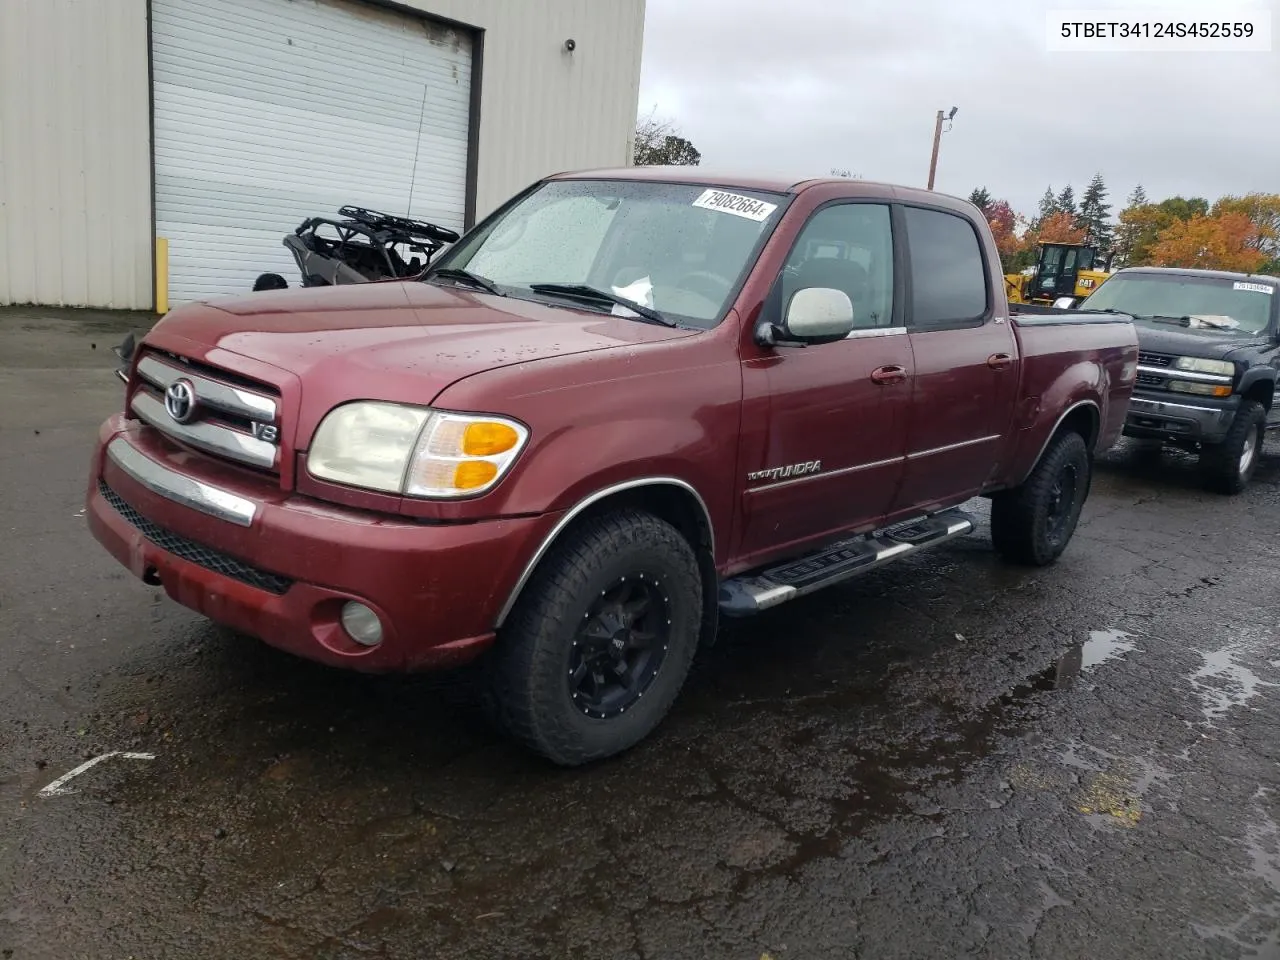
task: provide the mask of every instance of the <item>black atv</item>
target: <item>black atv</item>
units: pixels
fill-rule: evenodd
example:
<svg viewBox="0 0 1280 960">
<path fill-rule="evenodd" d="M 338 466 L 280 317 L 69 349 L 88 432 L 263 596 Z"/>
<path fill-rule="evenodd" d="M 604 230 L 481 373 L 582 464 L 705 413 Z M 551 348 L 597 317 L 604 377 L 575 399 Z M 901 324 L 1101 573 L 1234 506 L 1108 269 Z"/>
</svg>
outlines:
<svg viewBox="0 0 1280 960">
<path fill-rule="evenodd" d="M 438 225 L 348 205 L 338 209 L 339 219 L 310 217 L 282 241 L 297 261 L 304 287 L 416 278 L 425 271 L 432 257 L 443 247 L 458 240 L 460 234 Z M 277 273 L 263 273 L 254 282 L 253 291 L 287 288 L 288 282 Z"/>
</svg>

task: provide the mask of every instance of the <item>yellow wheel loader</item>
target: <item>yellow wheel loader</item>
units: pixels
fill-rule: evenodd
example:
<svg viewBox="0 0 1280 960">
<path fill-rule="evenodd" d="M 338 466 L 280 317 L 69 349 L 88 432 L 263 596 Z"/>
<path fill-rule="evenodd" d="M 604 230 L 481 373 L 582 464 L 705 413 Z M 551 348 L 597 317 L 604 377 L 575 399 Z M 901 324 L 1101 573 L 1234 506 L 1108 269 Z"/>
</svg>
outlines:
<svg viewBox="0 0 1280 960">
<path fill-rule="evenodd" d="M 1094 269 L 1098 258 L 1096 248 L 1081 244 L 1045 243 L 1040 245 L 1038 262 L 1030 272 L 1003 275 L 1009 303 L 1051 305 L 1064 297 L 1076 301 L 1090 295 L 1110 274 L 1106 269 Z"/>
</svg>

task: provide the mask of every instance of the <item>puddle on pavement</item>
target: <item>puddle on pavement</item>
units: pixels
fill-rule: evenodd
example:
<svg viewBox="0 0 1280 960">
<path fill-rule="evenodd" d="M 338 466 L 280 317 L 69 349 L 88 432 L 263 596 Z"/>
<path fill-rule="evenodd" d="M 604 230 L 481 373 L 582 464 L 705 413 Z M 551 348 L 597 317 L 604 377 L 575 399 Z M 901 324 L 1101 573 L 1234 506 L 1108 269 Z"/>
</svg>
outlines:
<svg viewBox="0 0 1280 960">
<path fill-rule="evenodd" d="M 1120 658 L 1131 652 L 1141 652 L 1129 634 L 1115 629 L 1091 631 L 1088 640 L 1074 644 L 1057 660 L 1044 670 L 1032 676 L 1023 684 L 1001 698 L 1006 703 L 1024 698 L 1035 692 L 1069 688 L 1081 674 L 1109 661 Z"/>
<path fill-rule="evenodd" d="M 1263 688 L 1276 686 L 1274 682 L 1264 681 L 1252 670 L 1240 663 L 1238 657 L 1243 651 L 1245 643 L 1236 643 L 1211 652 L 1197 651 L 1202 659 L 1202 665 L 1187 677 L 1201 701 L 1201 711 L 1206 721 L 1210 724 L 1226 715 L 1232 708 L 1246 706 Z"/>
<path fill-rule="evenodd" d="M 1245 950 L 1244 956 L 1275 956 L 1274 952 L 1263 952 L 1264 948 L 1280 948 L 1280 858 L 1280 826 L 1259 806 L 1256 811 L 1258 817 L 1246 828 L 1244 837 L 1239 841 L 1248 862 L 1247 872 L 1264 890 L 1263 895 L 1232 923 L 1223 925 L 1191 923 L 1191 927 L 1204 941 L 1224 941 Z M 1266 796 L 1268 790 L 1260 789 L 1254 797 L 1255 803 Z"/>
</svg>

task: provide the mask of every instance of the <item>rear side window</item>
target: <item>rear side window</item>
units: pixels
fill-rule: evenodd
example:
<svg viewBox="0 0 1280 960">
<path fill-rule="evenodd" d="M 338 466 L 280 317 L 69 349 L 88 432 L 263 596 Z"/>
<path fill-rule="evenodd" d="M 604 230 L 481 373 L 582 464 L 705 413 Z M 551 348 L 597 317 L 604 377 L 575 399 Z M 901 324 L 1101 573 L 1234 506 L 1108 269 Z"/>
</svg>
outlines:
<svg viewBox="0 0 1280 960">
<path fill-rule="evenodd" d="M 988 307 L 988 293 L 983 259 L 977 235 L 969 221 L 959 216 L 939 211 L 908 207 L 904 211 L 908 237 L 912 287 L 911 305 L 912 309 L 911 322 L 918 326 L 939 326 L 977 322 L 985 315 Z"/>
</svg>

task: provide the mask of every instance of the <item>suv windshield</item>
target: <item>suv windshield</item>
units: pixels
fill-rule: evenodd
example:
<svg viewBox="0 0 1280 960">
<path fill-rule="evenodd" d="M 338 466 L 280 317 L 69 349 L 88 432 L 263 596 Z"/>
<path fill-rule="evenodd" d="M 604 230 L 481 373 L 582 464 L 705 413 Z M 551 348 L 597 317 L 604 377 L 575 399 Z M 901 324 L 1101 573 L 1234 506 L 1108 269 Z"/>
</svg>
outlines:
<svg viewBox="0 0 1280 960">
<path fill-rule="evenodd" d="M 1275 288 L 1267 283 L 1225 278 L 1166 275 L 1118 274 L 1108 279 L 1079 305 L 1081 310 L 1101 311 L 1110 309 L 1144 318 L 1159 317 L 1163 318 L 1206 317 L 1206 327 L 1213 328 L 1224 316 L 1235 323 L 1221 325 L 1238 332 L 1257 334 L 1268 328 Z"/>
<path fill-rule="evenodd" d="M 566 180 L 546 182 L 462 240 L 425 278 L 429 280 L 440 270 L 463 270 L 497 286 L 506 295 L 627 314 L 627 309 L 587 293 L 541 289 L 546 284 L 594 289 L 657 311 L 670 320 L 705 328 L 715 325 L 724 315 L 757 247 L 781 215 L 786 195 L 752 190 L 627 180 Z"/>
</svg>

